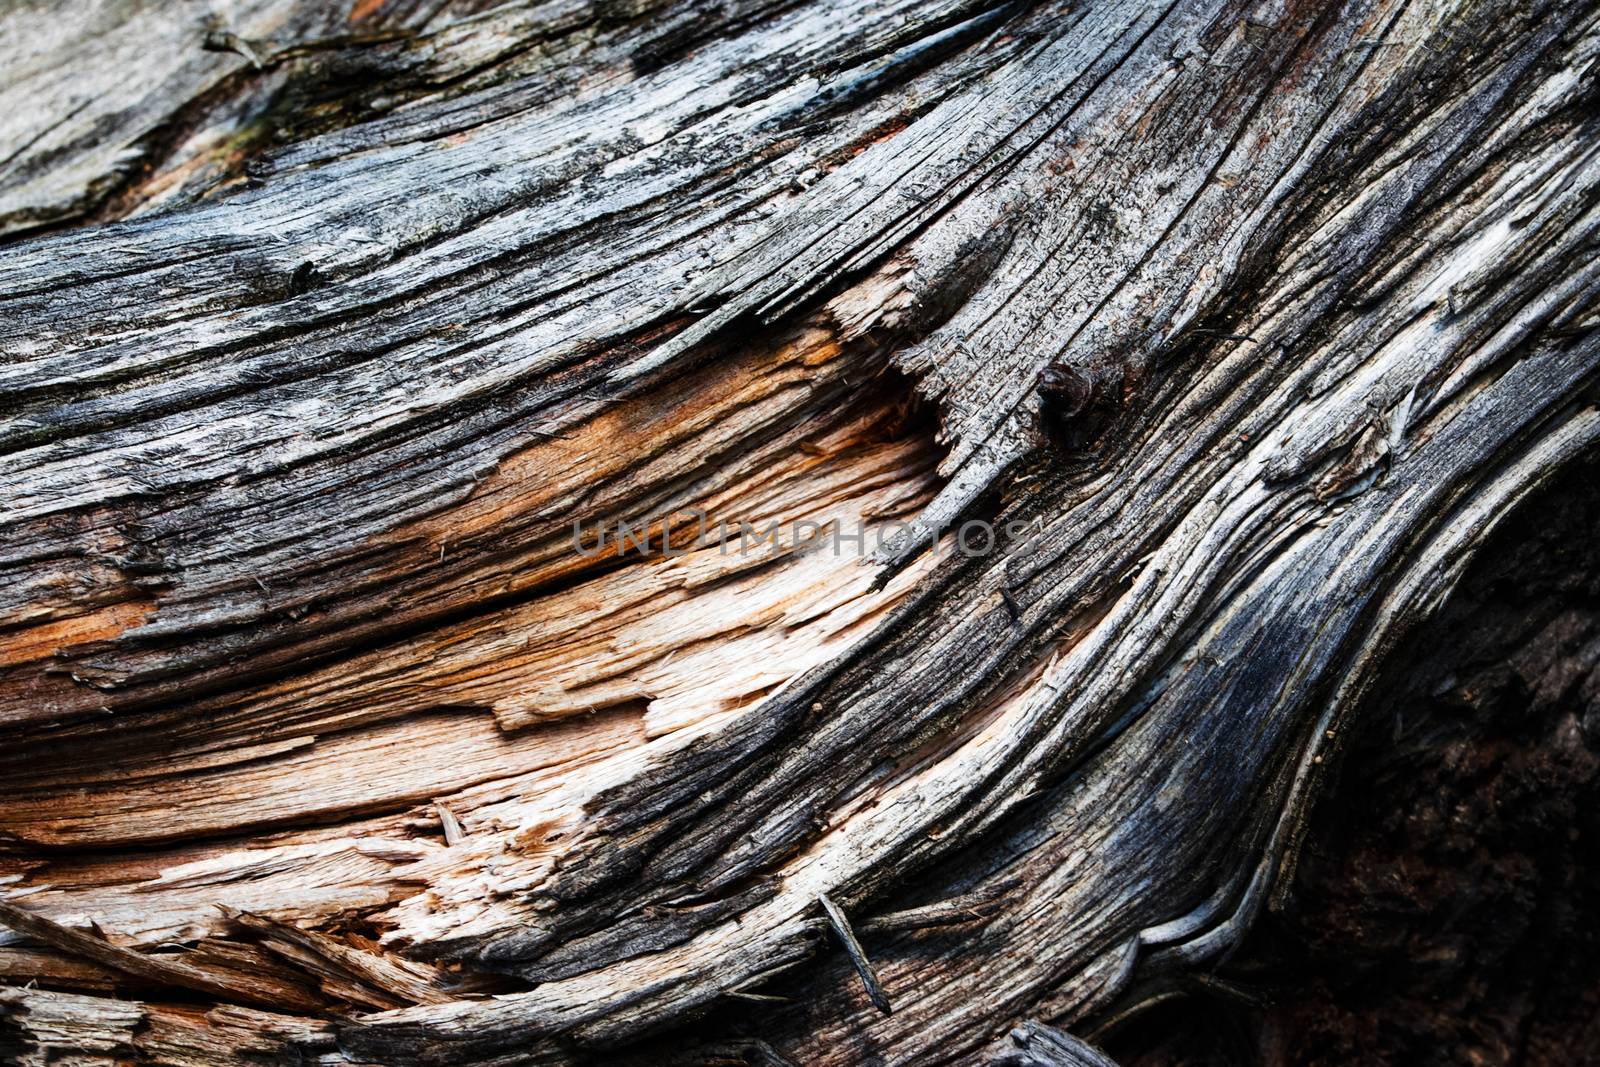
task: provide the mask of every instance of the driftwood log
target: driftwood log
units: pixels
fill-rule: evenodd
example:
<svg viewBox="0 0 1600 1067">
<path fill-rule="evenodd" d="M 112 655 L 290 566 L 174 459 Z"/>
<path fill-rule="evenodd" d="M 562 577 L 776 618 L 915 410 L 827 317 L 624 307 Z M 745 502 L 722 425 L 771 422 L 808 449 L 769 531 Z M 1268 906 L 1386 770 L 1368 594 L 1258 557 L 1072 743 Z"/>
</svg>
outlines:
<svg viewBox="0 0 1600 1067">
<path fill-rule="evenodd" d="M 1600 439 L 1600 6 L 1583 0 L 1183 0 L 1032 3 L 979 0 L 546 0 L 528 3 L 76 0 L 0 12 L 0 739 L 0 1058 L 25 1064 L 1097 1063 L 1089 1038 L 1221 960 L 1289 886 L 1309 807 L 1388 651 L 1441 603 L 1500 517 Z"/>
</svg>

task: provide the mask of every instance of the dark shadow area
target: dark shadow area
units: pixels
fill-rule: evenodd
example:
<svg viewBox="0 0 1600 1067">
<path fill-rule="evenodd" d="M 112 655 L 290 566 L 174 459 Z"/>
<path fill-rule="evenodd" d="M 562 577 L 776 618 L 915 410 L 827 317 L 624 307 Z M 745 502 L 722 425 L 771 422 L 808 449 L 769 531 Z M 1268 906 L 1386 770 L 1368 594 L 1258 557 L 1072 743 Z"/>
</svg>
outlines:
<svg viewBox="0 0 1600 1067">
<path fill-rule="evenodd" d="M 1597 456 L 1542 490 L 1506 519 L 1439 614 L 1402 644 L 1360 714 L 1335 788 L 1318 803 L 1287 908 L 1265 916 L 1242 949 L 1219 967 L 1214 988 L 1145 1013 L 1106 1043 L 1124 1067 L 1403 1065 L 1570 1065 L 1600 1063 L 1600 463 Z"/>
</svg>

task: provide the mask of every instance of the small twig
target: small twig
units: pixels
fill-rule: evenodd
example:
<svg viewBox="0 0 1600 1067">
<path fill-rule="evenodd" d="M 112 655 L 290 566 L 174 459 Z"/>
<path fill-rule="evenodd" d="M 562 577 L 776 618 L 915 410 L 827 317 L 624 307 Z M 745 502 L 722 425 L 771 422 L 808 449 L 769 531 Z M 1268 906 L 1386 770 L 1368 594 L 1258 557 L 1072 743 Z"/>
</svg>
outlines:
<svg viewBox="0 0 1600 1067">
<path fill-rule="evenodd" d="M 776 995 L 748 992 L 741 988 L 725 990 L 725 995 L 740 999 L 764 1003 L 791 1003 L 794 998 Z"/>
<path fill-rule="evenodd" d="M 844 914 L 825 893 L 818 898 L 833 931 L 839 940 L 862 982 L 870 1001 L 885 1015 L 892 1013 L 891 1005 Z"/>
<path fill-rule="evenodd" d="M 1011 617 L 1013 624 L 1021 620 L 1021 609 L 1008 586 L 1002 585 L 1000 589 L 1000 596 Z"/>
</svg>

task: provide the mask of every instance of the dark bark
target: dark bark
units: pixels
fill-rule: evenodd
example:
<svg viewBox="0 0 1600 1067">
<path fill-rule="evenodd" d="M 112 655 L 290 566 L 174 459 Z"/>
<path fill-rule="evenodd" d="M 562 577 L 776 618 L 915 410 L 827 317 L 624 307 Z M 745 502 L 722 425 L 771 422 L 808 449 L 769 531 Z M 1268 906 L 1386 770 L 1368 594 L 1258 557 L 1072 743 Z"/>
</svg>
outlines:
<svg viewBox="0 0 1600 1067">
<path fill-rule="evenodd" d="M 8 147 L 0 214 L 10 233 L 0 363 L 0 570 L 0 862 L 12 890 L 0 1002 L 15 1054 L 164 1062 L 539 1063 L 606 1061 L 988 1062 L 1023 1022 L 1081 1030 L 1126 1018 L 1235 949 L 1268 905 L 1289 896 L 1309 806 L 1398 644 L 1439 606 L 1508 510 L 1587 453 L 1598 435 L 1600 127 L 1593 104 L 1600 9 L 1573 3 L 1102 3 L 550 3 L 522 7 L 264 4 L 234 25 L 197 25 L 125 4 L 117 25 L 60 32 L 26 67 L 61 123 Z M 807 521 L 888 535 L 867 562 L 772 545 L 749 554 L 573 551 L 571 525 L 657 515 L 656 540 L 689 549 L 692 508 L 725 522 Z M 992 552 L 949 552 L 951 525 L 981 518 L 1002 529 Z M 92 137 L 70 105 L 92 83 Z"/>
</svg>

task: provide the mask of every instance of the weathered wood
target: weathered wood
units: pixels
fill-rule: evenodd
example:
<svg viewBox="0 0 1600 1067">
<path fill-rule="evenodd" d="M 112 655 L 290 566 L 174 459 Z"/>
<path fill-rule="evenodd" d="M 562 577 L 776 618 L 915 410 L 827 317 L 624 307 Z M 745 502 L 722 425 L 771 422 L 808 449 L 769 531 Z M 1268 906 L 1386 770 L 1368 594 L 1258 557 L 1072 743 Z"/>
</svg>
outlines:
<svg viewBox="0 0 1600 1067">
<path fill-rule="evenodd" d="M 0 100 L 44 99 L 49 121 L 7 109 L 0 193 L 7 285 L 0 297 L 0 732 L 0 871 L 12 893 L 1 970 L 0 1013 L 17 1056 L 165 1062 L 522 1063 L 741 1056 L 754 1063 L 989 1062 L 1023 1019 L 1070 1028 L 1136 1010 L 1145 992 L 1225 954 L 1283 886 L 1328 755 L 1390 646 L 1438 604 L 1500 516 L 1600 437 L 1596 5 L 1387 0 L 1049 3 L 549 3 L 524 6 L 263 3 L 207 25 L 124 1 L 71 25 L 35 11 L 17 20 Z M 738 553 L 695 541 L 696 517 L 864 533 L 864 558 L 783 543 Z M 644 519 L 656 550 L 576 551 L 572 528 Z M 835 901 L 881 994 L 862 984 L 817 902 Z M 977 553 L 952 528 L 975 519 L 997 532 Z"/>
<path fill-rule="evenodd" d="M 1012 1031 L 1010 1041 L 1016 1047 L 1003 1050 L 993 1061 L 995 1067 L 1114 1067 L 1111 1060 L 1096 1048 L 1070 1035 L 1046 1026 L 1030 1021 Z"/>
</svg>

